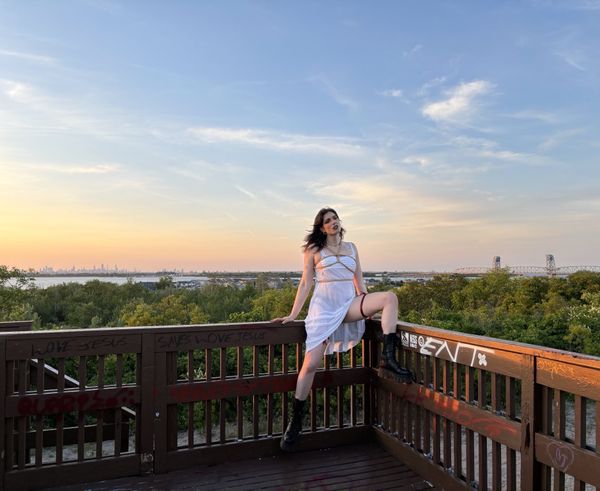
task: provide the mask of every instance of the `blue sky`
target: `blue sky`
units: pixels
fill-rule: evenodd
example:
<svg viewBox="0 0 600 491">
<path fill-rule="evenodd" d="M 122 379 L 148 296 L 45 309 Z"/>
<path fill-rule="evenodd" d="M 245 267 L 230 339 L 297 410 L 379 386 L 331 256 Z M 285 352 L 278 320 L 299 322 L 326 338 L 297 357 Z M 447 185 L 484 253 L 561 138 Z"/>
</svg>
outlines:
<svg viewBox="0 0 600 491">
<path fill-rule="evenodd" d="M 301 269 L 300 243 L 318 208 L 329 204 L 339 211 L 350 240 L 358 244 L 364 269 L 433 269 L 450 271 L 461 266 L 488 265 L 496 254 L 508 265 L 543 265 L 545 253 L 555 253 L 558 266 L 600 263 L 599 176 L 600 1 L 306 2 L 0 1 L 0 262 L 22 267 L 110 264 L 139 269 Z"/>
</svg>

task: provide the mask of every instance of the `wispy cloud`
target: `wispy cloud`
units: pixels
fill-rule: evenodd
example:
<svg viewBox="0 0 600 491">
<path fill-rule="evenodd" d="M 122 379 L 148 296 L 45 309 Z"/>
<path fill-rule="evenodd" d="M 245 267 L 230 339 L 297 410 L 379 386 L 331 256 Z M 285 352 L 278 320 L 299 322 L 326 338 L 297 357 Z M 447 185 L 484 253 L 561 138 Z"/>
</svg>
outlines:
<svg viewBox="0 0 600 491">
<path fill-rule="evenodd" d="M 241 193 L 253 199 L 253 200 L 257 200 L 257 196 L 253 193 L 239 185 L 235 185 L 234 187 Z"/>
<path fill-rule="evenodd" d="M 405 96 L 403 90 L 401 89 L 389 89 L 378 92 L 378 94 L 384 97 L 388 97 L 397 99 L 405 103 L 409 104 L 410 102 Z"/>
<path fill-rule="evenodd" d="M 574 68 L 580 71 L 587 71 L 586 65 L 586 58 L 584 54 L 579 50 L 573 49 L 562 49 L 554 52 L 556 55 L 569 65 Z"/>
<path fill-rule="evenodd" d="M 120 167 L 118 164 L 99 164 L 81 165 L 59 164 L 44 163 L 42 164 L 28 164 L 27 167 L 40 171 L 54 172 L 64 174 L 110 174 L 118 171 Z"/>
<path fill-rule="evenodd" d="M 447 80 L 447 76 L 441 76 L 430 80 L 426 82 L 421 86 L 417 92 L 417 95 L 424 96 L 428 94 L 430 89 L 443 84 Z"/>
<path fill-rule="evenodd" d="M 547 151 L 556 147 L 562 144 L 566 141 L 571 140 L 575 136 L 579 134 L 583 133 L 584 130 L 579 128 L 573 128 L 575 129 L 570 129 L 559 131 L 547 137 L 540 143 L 538 147 L 540 150 Z"/>
<path fill-rule="evenodd" d="M 546 111 L 537 110 L 533 109 L 528 109 L 520 111 L 508 115 L 508 117 L 521 120 L 533 120 L 542 122 L 550 124 L 558 123 L 559 119 L 557 115 Z"/>
<path fill-rule="evenodd" d="M 491 92 L 494 86 L 491 82 L 484 80 L 477 80 L 470 82 L 461 84 L 446 92 L 447 97 L 443 100 L 426 104 L 422 109 L 422 114 L 436 122 L 442 123 L 459 124 L 465 124 L 480 108 L 479 101 L 480 97 Z"/>
<path fill-rule="evenodd" d="M 354 100 L 345 94 L 337 87 L 324 75 L 319 75 L 308 78 L 310 82 L 324 89 L 327 94 L 338 104 L 349 109 L 354 110 L 358 109 L 358 103 Z"/>
<path fill-rule="evenodd" d="M 600 0 L 533 0 L 534 4 L 544 7 L 550 7 L 571 10 L 596 11 L 600 11 Z"/>
<path fill-rule="evenodd" d="M 31 120 L 35 121 L 36 127 L 45 130 L 50 129 L 64 131 L 74 131 L 105 138 L 112 138 L 119 134 L 141 131 L 132 125 L 125 125 L 113 114 L 102 117 L 95 115 L 101 111 L 95 108 L 83 109 L 81 103 L 71 98 L 62 98 L 56 97 L 32 85 L 13 80 L 0 79 L 0 99 L 2 95 L 11 103 L 12 119 L 13 126 L 32 126 Z M 27 111 L 35 112 L 40 118 L 32 119 Z M 106 109 L 101 112 L 107 113 Z"/>
<path fill-rule="evenodd" d="M 406 58 L 408 58 L 414 55 L 418 52 L 423 48 L 423 45 L 419 44 L 415 44 L 410 50 L 406 50 L 403 52 L 403 56 Z"/>
<path fill-rule="evenodd" d="M 54 64 L 58 61 L 55 58 L 48 56 L 30 53 L 22 52 L 0 49 L 0 56 L 10 57 L 32 62 L 49 65 Z"/>
<path fill-rule="evenodd" d="M 352 140 L 347 138 L 310 136 L 298 134 L 281 133 L 257 129 L 243 129 L 216 127 L 194 127 L 188 129 L 189 134 L 199 141 L 206 143 L 224 143 L 243 144 L 261 148 L 281 151 L 315 153 L 350 157 L 363 154 L 363 148 Z"/>
</svg>

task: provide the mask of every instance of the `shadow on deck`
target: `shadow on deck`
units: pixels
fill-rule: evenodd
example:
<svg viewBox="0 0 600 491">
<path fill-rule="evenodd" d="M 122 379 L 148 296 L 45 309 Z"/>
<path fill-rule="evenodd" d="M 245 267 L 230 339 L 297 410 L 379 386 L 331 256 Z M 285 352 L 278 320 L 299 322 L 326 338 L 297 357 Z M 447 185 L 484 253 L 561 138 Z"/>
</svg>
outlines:
<svg viewBox="0 0 600 491">
<path fill-rule="evenodd" d="M 427 486 L 424 477 L 440 489 L 548 490 L 600 488 L 600 358 L 399 322 L 401 363 L 414 371 L 418 383 L 404 385 L 378 369 L 382 327 L 378 321 L 368 321 L 363 342 L 347 353 L 326 357 L 315 378 L 298 454 L 282 455 L 278 443 L 289 417 L 289 407 L 303 354 L 304 328 L 302 321 L 288 324 L 257 323 L 19 332 L 28 329 L 27 323 L 0 324 L 0 490 L 29 490 L 96 482 L 87 489 L 140 489 L 248 488 L 301 489 L 372 489 Z"/>
</svg>

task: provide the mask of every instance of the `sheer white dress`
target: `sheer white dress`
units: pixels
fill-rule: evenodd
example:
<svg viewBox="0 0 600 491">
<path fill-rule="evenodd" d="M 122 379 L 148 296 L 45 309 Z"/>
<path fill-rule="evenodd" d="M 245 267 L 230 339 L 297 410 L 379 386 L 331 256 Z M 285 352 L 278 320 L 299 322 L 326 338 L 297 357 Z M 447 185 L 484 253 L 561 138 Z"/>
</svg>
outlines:
<svg viewBox="0 0 600 491">
<path fill-rule="evenodd" d="M 365 320 L 346 323 L 342 322 L 346 315 L 352 300 L 357 296 L 353 281 L 357 265 L 356 250 L 353 244 L 349 242 L 351 249 L 351 255 L 324 255 L 322 249 L 319 253 L 319 259 L 315 267 L 315 286 L 305 323 L 307 336 L 306 341 L 306 352 L 310 351 L 324 342 L 327 344 L 325 354 L 347 351 L 361 340 L 365 330 Z"/>
</svg>

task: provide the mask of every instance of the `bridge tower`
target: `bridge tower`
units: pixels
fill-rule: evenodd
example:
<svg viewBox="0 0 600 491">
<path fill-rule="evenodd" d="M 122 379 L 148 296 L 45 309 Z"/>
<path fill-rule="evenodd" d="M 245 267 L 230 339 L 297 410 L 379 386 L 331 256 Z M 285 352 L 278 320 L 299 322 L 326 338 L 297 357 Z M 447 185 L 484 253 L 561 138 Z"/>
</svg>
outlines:
<svg viewBox="0 0 600 491">
<path fill-rule="evenodd" d="M 556 276 L 556 270 L 555 259 L 553 254 L 546 254 L 546 270 L 548 277 L 552 277 Z"/>
<path fill-rule="evenodd" d="M 501 257 L 499 256 L 494 256 L 492 262 L 492 269 L 496 270 L 501 269 Z"/>
</svg>

